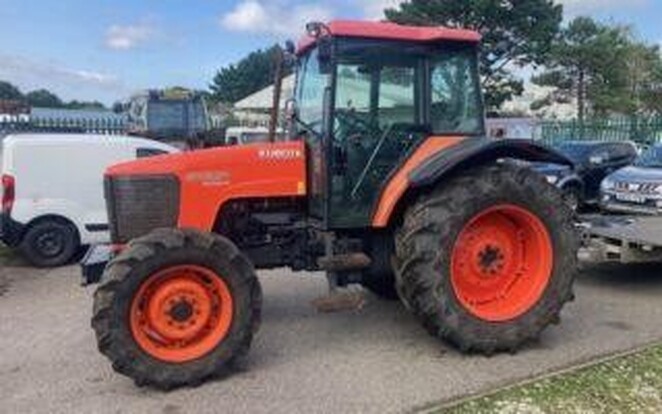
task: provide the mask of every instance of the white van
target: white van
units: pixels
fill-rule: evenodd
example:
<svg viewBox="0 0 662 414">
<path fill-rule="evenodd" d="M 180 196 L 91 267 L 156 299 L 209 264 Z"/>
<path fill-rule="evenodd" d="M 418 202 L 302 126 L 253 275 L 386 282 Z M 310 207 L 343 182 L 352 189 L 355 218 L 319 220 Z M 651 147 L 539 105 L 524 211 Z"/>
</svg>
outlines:
<svg viewBox="0 0 662 414">
<path fill-rule="evenodd" d="M 147 139 L 125 136 L 110 136 L 86 134 L 21 134 L 6 137 L 3 142 L 2 157 L 2 202 L 0 214 L 0 240 L 10 247 L 18 247 L 26 258 L 33 264 L 41 267 L 58 266 L 69 262 L 82 246 L 109 242 L 109 230 L 103 190 L 103 174 L 106 168 L 114 164 L 139 158 L 178 152 L 174 147 Z"/>
</svg>

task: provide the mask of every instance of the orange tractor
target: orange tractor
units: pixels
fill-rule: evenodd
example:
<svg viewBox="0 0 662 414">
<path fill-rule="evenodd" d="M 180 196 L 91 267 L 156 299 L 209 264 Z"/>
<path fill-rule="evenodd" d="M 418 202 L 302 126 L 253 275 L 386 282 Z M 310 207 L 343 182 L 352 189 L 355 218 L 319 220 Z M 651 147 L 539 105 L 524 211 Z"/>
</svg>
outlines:
<svg viewBox="0 0 662 414">
<path fill-rule="evenodd" d="M 106 172 L 105 186 L 113 245 L 119 246 L 108 263 L 96 258 L 103 267 L 102 281 L 94 296 L 93 326 L 100 351 L 110 359 L 115 370 L 134 379 L 136 383 L 165 389 L 194 384 L 229 371 L 247 352 L 260 323 L 261 290 L 255 269 L 288 267 L 294 270 L 326 271 L 333 288 L 357 282 L 383 297 L 399 297 L 432 335 L 448 341 L 465 352 L 490 353 L 515 350 L 558 319 L 563 305 L 572 298 L 577 245 L 571 214 L 555 187 L 516 160 L 570 163 L 566 158 L 530 142 L 484 139 L 484 113 L 477 62 L 478 33 L 438 27 L 407 27 L 389 23 L 337 21 L 328 24 L 312 23 L 296 51 L 297 77 L 295 97 L 291 105 L 292 134 L 289 140 L 160 156 L 114 166 Z M 89 255 L 83 273 L 89 282 L 95 282 L 94 259 L 99 253 Z"/>
</svg>

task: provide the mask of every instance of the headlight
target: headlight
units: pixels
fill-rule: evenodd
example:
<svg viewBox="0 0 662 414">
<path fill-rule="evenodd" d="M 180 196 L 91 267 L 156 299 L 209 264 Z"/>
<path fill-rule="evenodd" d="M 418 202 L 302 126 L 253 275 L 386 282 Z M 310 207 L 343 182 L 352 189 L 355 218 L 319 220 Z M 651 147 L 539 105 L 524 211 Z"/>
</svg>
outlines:
<svg viewBox="0 0 662 414">
<path fill-rule="evenodd" d="M 606 178 L 602 181 L 601 186 L 601 190 L 606 191 L 613 190 L 615 187 L 615 181 L 609 178 Z"/>
<path fill-rule="evenodd" d="M 551 184 L 555 184 L 557 183 L 559 179 L 557 176 L 551 175 L 546 175 L 546 180 Z"/>
</svg>

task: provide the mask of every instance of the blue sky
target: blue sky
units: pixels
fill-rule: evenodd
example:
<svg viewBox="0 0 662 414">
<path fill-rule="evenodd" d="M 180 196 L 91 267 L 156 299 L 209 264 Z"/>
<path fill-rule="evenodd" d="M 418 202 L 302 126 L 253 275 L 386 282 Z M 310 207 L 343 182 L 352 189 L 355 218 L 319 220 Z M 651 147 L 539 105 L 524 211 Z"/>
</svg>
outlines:
<svg viewBox="0 0 662 414">
<path fill-rule="evenodd" d="M 265 47 L 288 38 L 296 38 L 305 21 L 313 19 L 324 20 L 336 17 L 347 18 L 379 18 L 384 5 L 393 5 L 397 0 L 154 0 L 0 0 L 0 79 L 11 81 L 25 90 L 45 87 L 54 91 L 66 99 L 100 100 L 106 103 L 125 98 L 138 89 L 176 85 L 205 88 L 218 68 L 233 62 L 256 48 Z M 656 43 L 662 42 L 662 0 L 563 0 L 569 15 L 586 14 L 603 20 L 634 25 L 641 38 Z"/>
</svg>

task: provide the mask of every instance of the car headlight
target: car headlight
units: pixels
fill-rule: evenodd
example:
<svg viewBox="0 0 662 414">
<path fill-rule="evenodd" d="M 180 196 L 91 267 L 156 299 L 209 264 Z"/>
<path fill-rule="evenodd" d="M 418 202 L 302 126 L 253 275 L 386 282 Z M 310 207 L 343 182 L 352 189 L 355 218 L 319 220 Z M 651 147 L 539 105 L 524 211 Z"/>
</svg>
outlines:
<svg viewBox="0 0 662 414">
<path fill-rule="evenodd" d="M 558 176 L 550 175 L 546 175 L 546 180 L 551 184 L 556 184 L 559 180 Z"/>
<path fill-rule="evenodd" d="M 607 191 L 612 190 L 615 188 L 615 182 L 614 180 L 609 178 L 605 178 L 602 182 L 601 184 L 601 188 L 603 191 Z"/>
</svg>

